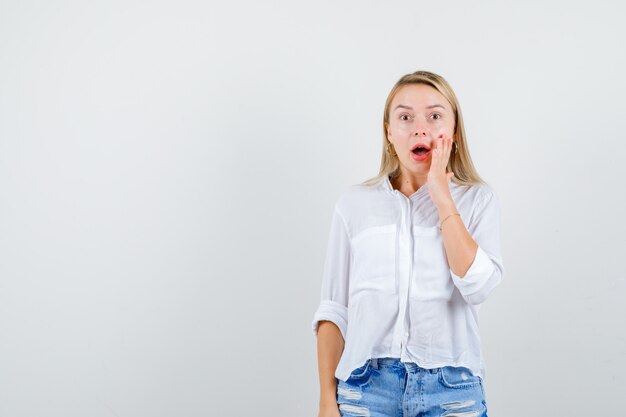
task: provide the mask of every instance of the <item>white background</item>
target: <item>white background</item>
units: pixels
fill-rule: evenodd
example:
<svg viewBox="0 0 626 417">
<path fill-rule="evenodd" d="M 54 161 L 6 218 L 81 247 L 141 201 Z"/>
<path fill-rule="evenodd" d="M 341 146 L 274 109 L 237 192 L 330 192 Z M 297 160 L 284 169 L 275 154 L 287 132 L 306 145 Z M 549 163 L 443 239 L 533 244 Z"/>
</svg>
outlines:
<svg viewBox="0 0 626 417">
<path fill-rule="evenodd" d="M 620 412 L 626 377 L 626 312 L 624 160 L 625 58 L 624 6 L 617 2 L 473 2 L 367 1 L 266 2 L 0 1 L 0 417 L 317 416 L 318 394 L 316 343 L 310 325 L 317 305 L 332 208 L 342 189 L 378 174 L 384 100 L 399 76 L 421 69 L 442 74 L 457 92 L 465 119 L 470 151 L 479 173 L 493 186 L 501 199 L 504 280 L 481 309 L 481 332 L 486 364 L 485 386 L 490 415 L 512 417 L 534 415 L 586 416 Z"/>
</svg>

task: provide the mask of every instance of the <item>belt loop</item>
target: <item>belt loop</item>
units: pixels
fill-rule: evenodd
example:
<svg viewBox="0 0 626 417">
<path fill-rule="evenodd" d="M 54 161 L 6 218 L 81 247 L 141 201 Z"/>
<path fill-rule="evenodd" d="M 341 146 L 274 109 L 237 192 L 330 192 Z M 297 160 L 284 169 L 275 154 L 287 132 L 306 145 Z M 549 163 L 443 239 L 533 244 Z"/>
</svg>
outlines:
<svg viewBox="0 0 626 417">
<path fill-rule="evenodd" d="M 375 369 L 379 369 L 378 366 L 378 358 L 372 358 L 371 361 L 372 367 Z"/>
</svg>

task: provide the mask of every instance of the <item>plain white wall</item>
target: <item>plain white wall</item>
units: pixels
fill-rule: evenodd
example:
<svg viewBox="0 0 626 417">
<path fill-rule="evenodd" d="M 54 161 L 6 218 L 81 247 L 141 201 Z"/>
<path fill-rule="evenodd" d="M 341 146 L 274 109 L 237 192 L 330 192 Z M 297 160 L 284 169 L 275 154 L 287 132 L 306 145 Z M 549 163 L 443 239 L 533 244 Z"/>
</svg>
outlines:
<svg viewBox="0 0 626 417">
<path fill-rule="evenodd" d="M 0 417 L 263 416 L 317 416 L 318 395 L 316 342 L 309 324 L 317 307 L 332 207 L 341 190 L 376 174 L 380 164 L 383 100 L 401 75 L 420 69 L 435 71 L 450 81 L 462 104 L 471 154 L 480 174 L 496 189 L 502 202 L 504 281 L 481 309 L 481 328 L 487 369 L 485 382 L 490 415 L 511 417 L 533 415 L 590 416 L 616 411 L 626 383 L 626 276 L 624 272 L 624 118 L 625 104 L 624 6 L 612 1 L 506 2 L 245 2 L 157 1 L 0 1 Z"/>
</svg>

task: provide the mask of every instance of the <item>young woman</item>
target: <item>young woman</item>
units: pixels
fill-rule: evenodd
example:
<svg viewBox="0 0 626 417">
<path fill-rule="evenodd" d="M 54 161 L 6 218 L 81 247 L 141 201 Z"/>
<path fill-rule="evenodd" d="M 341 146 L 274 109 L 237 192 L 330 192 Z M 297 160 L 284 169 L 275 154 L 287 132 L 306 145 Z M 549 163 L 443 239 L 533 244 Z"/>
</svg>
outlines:
<svg viewBox="0 0 626 417">
<path fill-rule="evenodd" d="M 460 106 L 450 85 L 439 75 L 424 70 L 402 76 L 391 91 L 384 108 L 382 161 L 379 175 L 363 183 L 349 186 L 340 196 L 334 208 L 323 275 L 320 304 L 313 318 L 313 331 L 317 338 L 320 397 L 319 417 L 356 416 L 460 416 L 467 417 L 488 416 L 483 382 L 484 368 L 479 330 L 478 309 L 502 279 L 504 269 L 500 251 L 500 214 L 499 201 L 493 189 L 479 177 L 472 163 L 466 141 Z"/>
</svg>

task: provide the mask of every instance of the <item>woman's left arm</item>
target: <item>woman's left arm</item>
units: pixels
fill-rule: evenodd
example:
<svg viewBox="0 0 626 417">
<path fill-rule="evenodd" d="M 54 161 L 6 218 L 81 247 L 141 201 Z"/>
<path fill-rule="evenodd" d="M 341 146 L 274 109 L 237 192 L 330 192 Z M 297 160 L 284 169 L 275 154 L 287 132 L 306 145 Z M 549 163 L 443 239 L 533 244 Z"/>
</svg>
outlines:
<svg viewBox="0 0 626 417">
<path fill-rule="evenodd" d="M 500 203 L 494 191 L 488 188 L 481 194 L 467 229 L 460 216 L 450 214 L 458 212 L 451 196 L 448 183 L 454 173 L 446 172 L 452 142 L 450 138 L 439 138 L 437 147 L 434 151 L 428 178 L 430 196 L 438 209 L 442 236 L 452 279 L 463 297 L 468 303 L 477 305 L 485 301 L 490 292 L 501 282 L 504 270 L 500 249 Z"/>
<path fill-rule="evenodd" d="M 504 269 L 500 249 L 500 205 L 496 194 L 491 189 L 487 189 L 487 195 L 483 195 L 474 211 L 467 229 L 460 216 L 452 215 L 440 228 L 452 279 L 466 301 L 471 304 L 479 304 L 485 301 L 490 293 L 502 280 Z M 440 221 L 445 219 L 449 214 L 458 212 L 453 202 L 445 205 L 438 206 Z"/>
<path fill-rule="evenodd" d="M 452 199 L 448 202 L 437 207 L 438 211 L 442 237 L 448 262 L 452 273 L 458 276 L 462 279 L 466 274 L 475 259 L 478 249 L 478 245 L 467 230 L 460 216 L 452 214 L 459 213 Z M 445 228 L 442 223 L 445 221 Z"/>
</svg>

